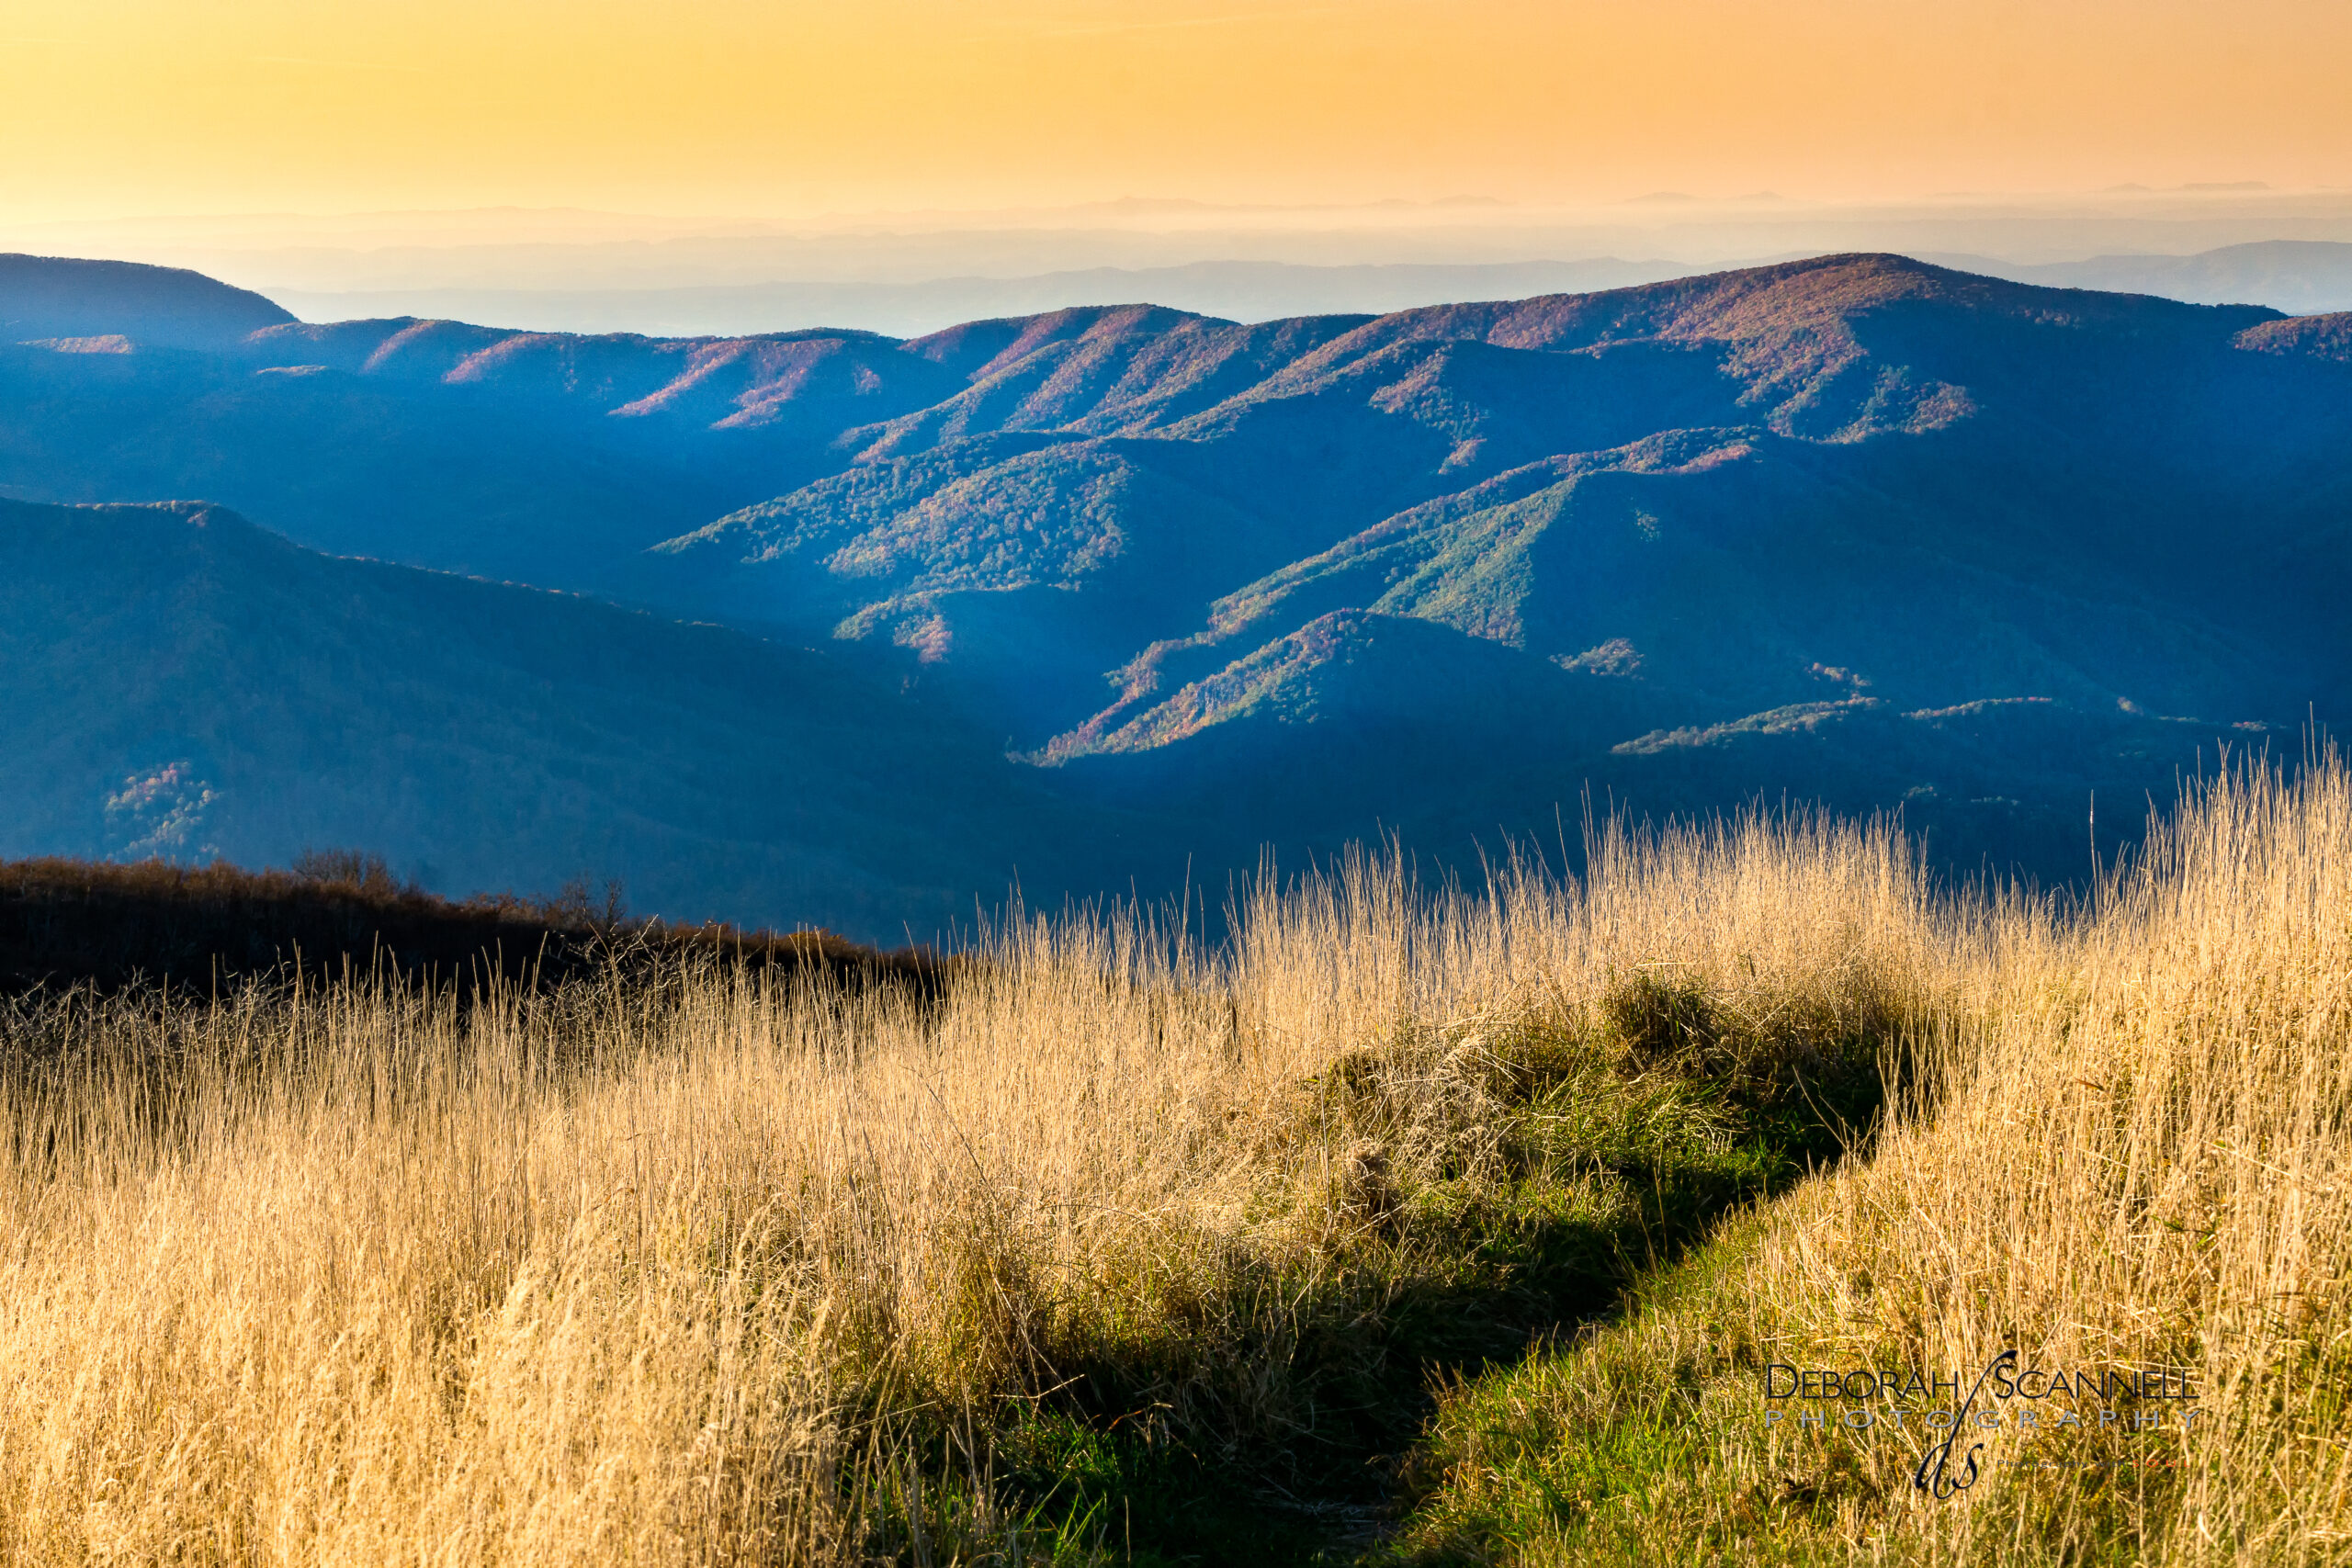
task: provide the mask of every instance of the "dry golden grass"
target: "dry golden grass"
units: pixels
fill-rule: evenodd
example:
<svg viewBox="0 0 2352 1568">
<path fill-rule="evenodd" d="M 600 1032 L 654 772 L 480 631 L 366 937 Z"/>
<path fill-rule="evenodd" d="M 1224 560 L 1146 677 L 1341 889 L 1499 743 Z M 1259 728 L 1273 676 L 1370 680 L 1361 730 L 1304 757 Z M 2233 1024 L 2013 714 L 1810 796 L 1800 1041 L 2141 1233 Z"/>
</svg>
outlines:
<svg viewBox="0 0 2352 1568">
<path fill-rule="evenodd" d="M 2327 758 L 2293 781 L 2249 771 L 2205 788 L 2074 919 L 2014 905 L 1947 961 L 1965 1000 L 1934 1017 L 1891 1125 L 1868 1154 L 1753 1216 L 1624 1316 L 1570 1348 L 1454 1394 L 1437 1423 L 1426 1504 L 1408 1538 L 1428 1556 L 1466 1548 L 1511 1563 L 1643 1561 L 1661 1540 L 1736 1561 L 2310 1564 L 2352 1557 L 2352 780 Z M 2040 1368 L 2184 1370 L 2205 1414 L 2186 1432 L 2176 1406 L 2154 1431 L 2132 1431 L 2129 1401 L 2114 1427 L 2050 1431 L 2063 1400 L 2045 1407 L 2030 1438 L 1995 1398 L 1984 1473 L 1980 1484 L 1944 1503 L 1918 1492 L 1914 1470 L 1938 1434 L 1889 1431 L 1885 1399 L 1869 1432 L 1764 1427 L 1760 1366 L 1919 1369 L 1968 1380 L 2007 1349 Z"/>
<path fill-rule="evenodd" d="M 1936 1513 L 1939 1537 L 1955 1553 L 1995 1557 L 2021 1527 L 2037 1548 L 2087 1555 L 2120 1539 L 2138 1539 L 2148 1562 L 2292 1563 L 2341 1557 L 2352 1520 L 2352 1425 L 2345 1416 L 2352 1384 L 2352 788 L 2334 767 L 2289 787 L 2267 773 L 2225 779 L 2154 840 L 2141 867 L 2107 888 L 2089 919 L 2007 954 L 1986 999 L 1935 1063 L 1931 1113 L 1917 1114 L 1864 1165 L 1801 1196 L 1759 1254 L 1758 1289 L 1824 1350 L 1876 1351 L 1974 1368 L 2012 1346 L 2042 1366 L 2181 1368 L 2191 1373 L 2207 1431 L 2106 1434 L 2100 1459 L 2135 1454 L 2179 1465 L 2096 1486 L 2053 1484 L 2046 1472 L 2018 1472 L 1974 1507 Z"/>
<path fill-rule="evenodd" d="M 1586 1078 L 1654 1138 L 1719 1138 L 1713 1103 L 1641 1087 L 1813 1073 L 1877 1052 L 1907 1072 L 1904 1111 L 1870 1155 L 1765 1208 L 1697 1262 L 1720 1281 L 1635 1311 L 1600 1338 L 1465 1389 L 1439 1416 L 1422 1508 L 1396 1548 L 1574 1562 L 1628 1487 L 1644 1494 L 1648 1544 L 1702 1542 L 2028 1559 L 2104 1530 L 2146 1529 L 2152 1561 L 2316 1561 L 2344 1526 L 2343 1275 L 2352 805 L 2337 769 L 2289 791 L 2265 781 L 2222 788 L 2086 919 L 1931 891 L 1897 834 L 1811 819 L 1600 838 L 1586 884 L 1510 875 L 1491 900 L 1425 896 L 1373 861 L 1252 897 L 1215 952 L 1129 916 L 1012 920 L 941 999 L 771 986 L 714 972 L 661 989 L 585 986 L 473 1008 L 357 987 L 165 1009 L 80 1000 L 8 1015 L 0 1170 L 0 1555 L 12 1562 L 650 1563 L 1015 1561 L 1022 1499 L 995 1480 L 1001 1438 L 1077 1387 L 1210 1462 L 1317 1443 L 1332 1361 L 1417 1288 L 1461 1273 L 1430 1205 L 1525 1193 L 1496 1130 L 1531 1063 L 1569 1062 L 1543 1117 L 1574 1124 Z M 2065 1489 L 2002 1483 L 1936 1512 L 1908 1504 L 1892 1450 L 1835 1465 L 1755 1428 L 1751 1371 L 1761 1350 L 1967 1361 L 2019 1341 L 2071 1359 L 2200 1366 L 2226 1418 L 2170 1492 L 2122 1515 Z M 1465 1416 L 1491 1395 L 1567 1450 L 1646 1418 L 1680 1446 L 1579 1516 L 1522 1484 L 1547 1452 Z M 1564 1165 L 1560 1202 L 1603 1202 L 1616 1176 Z M 1822 1475 L 1792 1513 L 1768 1488 L 1809 1463 Z"/>
</svg>

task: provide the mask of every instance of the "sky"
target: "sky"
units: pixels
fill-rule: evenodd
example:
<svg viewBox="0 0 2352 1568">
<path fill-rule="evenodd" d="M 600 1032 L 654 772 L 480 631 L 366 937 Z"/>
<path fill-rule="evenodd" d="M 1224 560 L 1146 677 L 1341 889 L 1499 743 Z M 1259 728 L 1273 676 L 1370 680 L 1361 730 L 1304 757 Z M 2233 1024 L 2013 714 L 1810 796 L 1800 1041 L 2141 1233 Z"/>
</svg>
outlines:
<svg viewBox="0 0 2352 1568">
<path fill-rule="evenodd" d="M 0 0 L 0 220 L 57 220 L 163 213 L 345 212 L 515 205 L 783 220 L 827 212 L 999 209 L 1136 197 L 1295 205 L 1478 197 L 1516 203 L 1614 202 L 1668 190 L 1718 199 L 1767 190 L 1813 202 L 2258 180 L 2284 188 L 2352 187 L 2352 6 L 2335 0 Z"/>
</svg>

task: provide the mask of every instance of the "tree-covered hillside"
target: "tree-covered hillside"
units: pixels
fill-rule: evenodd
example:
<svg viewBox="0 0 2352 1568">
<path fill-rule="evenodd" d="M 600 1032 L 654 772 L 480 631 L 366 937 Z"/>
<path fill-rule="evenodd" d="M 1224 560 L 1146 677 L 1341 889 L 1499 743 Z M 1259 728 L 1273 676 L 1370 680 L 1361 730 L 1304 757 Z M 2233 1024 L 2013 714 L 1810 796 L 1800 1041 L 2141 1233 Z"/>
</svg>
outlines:
<svg viewBox="0 0 2352 1568">
<path fill-rule="evenodd" d="M 872 886 L 998 886 L 1016 861 L 1034 887 L 1080 891 L 1253 863 L 1261 843 L 1317 853 L 1385 829 L 1462 864 L 1508 832 L 1556 832 L 1588 792 L 1663 814 L 1786 796 L 1901 810 L 1956 863 L 2075 875 L 2095 794 L 2103 834 L 2133 830 L 2141 800 L 2231 745 L 2267 745 L 2352 708 L 2352 637 L 2337 611 L 2352 576 L 2352 379 L 2344 320 L 2007 283 L 1891 256 L 1841 256 L 1592 294 L 1243 325 L 1139 304 L 978 322 L 910 341 L 823 331 L 729 340 L 580 337 L 415 321 L 269 325 L 205 352 L 123 338 L 0 346 L 0 486 L 27 499 L 113 502 L 205 496 L 310 547 L 588 593 L 655 611 L 632 626 L 713 621 L 829 654 L 828 677 L 889 694 L 844 730 L 845 758 L 900 733 L 989 786 L 877 763 L 904 836 L 936 806 L 960 851 Z M 712 799 L 756 795 L 741 772 L 808 716 L 781 690 L 756 705 L 549 690 L 505 707 L 555 732 L 574 702 L 694 716 L 641 719 L 628 746 L 687 759 Z M 642 862 L 608 833 L 652 761 L 535 792 L 566 854 Z M 370 808 L 336 835 L 488 876 L 508 863 L 457 856 L 437 817 Z M 353 635 L 368 679 L 418 692 L 456 677 L 439 640 Z M 85 725 L 56 731 L 93 779 L 167 765 L 166 747 Z M 776 874 L 727 851 L 691 896 L 714 913 Z M 243 701 L 226 675 L 186 687 L 234 752 Z M 85 679 L 20 664 L 27 714 Z M 1063 812 L 1125 814 L 1126 831 L 1065 831 Z M 424 792 L 466 810 L 473 774 Z M 864 886 L 865 869 L 791 885 Z"/>
</svg>

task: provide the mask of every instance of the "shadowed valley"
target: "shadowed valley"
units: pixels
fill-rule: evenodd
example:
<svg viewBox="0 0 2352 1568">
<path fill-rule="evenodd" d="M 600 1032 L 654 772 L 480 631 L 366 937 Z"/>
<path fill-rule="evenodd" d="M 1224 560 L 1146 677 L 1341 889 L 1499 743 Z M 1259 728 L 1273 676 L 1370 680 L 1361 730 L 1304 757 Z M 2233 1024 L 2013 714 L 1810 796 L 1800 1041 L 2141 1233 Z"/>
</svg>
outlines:
<svg viewBox="0 0 2352 1568">
<path fill-rule="evenodd" d="M 1553 838 L 1588 794 L 1652 814 L 1714 809 L 1762 794 L 1901 811 L 1945 864 L 2078 875 L 2092 795 L 2136 804 L 2232 745 L 2260 747 L 2344 714 L 2352 658 L 2340 615 L 2352 541 L 2352 371 L 2343 319 L 2030 286 L 1860 254 L 1583 295 L 1243 325 L 1148 306 L 1073 309 L 908 339 L 823 331 L 735 339 L 582 337 L 413 321 L 249 326 L 220 299 L 210 333 L 55 337 L 0 347 L 0 488 L 31 502 L 214 501 L 307 548 L 618 600 L 650 615 L 433 578 L 432 594 L 537 606 L 672 650 L 724 641 L 679 619 L 741 627 L 744 673 L 687 697 L 658 684 L 684 654 L 607 660 L 643 686 L 624 698 L 537 687 L 495 700 L 526 730 L 610 702 L 629 722 L 586 727 L 640 763 L 526 784 L 537 820 L 699 821 L 697 842 L 752 842 L 775 738 L 849 722 L 926 759 L 813 787 L 854 814 L 788 834 L 797 893 L 898 935 L 887 886 L 998 897 L 1014 870 L 1046 897 L 1249 864 L 1266 843 L 1295 858 L 1385 829 L 1453 864 L 1510 832 Z M 412 765 L 371 753 L 344 785 L 301 784 L 335 833 L 475 886 L 612 873 L 679 912 L 771 919 L 779 900 L 742 904 L 780 861 L 666 874 L 670 826 L 523 836 L 500 856 L 454 849 L 481 779 L 421 785 Z M 126 782 L 197 752 L 164 720 L 111 721 L 81 696 L 160 652 L 41 636 L 11 683 L 41 698 L 51 766 L 17 815 L 26 847 L 122 852 L 100 824 Z M 276 617 L 228 616 L 205 639 L 224 663 L 180 687 L 215 756 L 266 751 L 232 681 Z M 18 594 L 106 597 L 105 573 L 198 571 L 175 548 L 68 558 L 49 547 L 17 571 Z M 393 636 L 354 678 L 422 695 L 461 680 L 435 638 L 395 658 Z M 481 714 L 411 707 L 383 724 L 428 752 Z M 286 818 L 223 761 L 206 782 L 255 820 Z M 660 774 L 709 807 L 608 809 Z M 319 581 L 428 581 L 289 550 Z M 822 680 L 748 674 L 794 647 Z M 843 869 L 885 840 L 910 846 L 898 870 Z M 293 848 L 257 829 L 231 852 L 280 859 Z M 12 512 L 12 547 L 60 524 Z M 141 617 L 142 637 L 175 637 L 174 609 Z M 2098 814 L 2107 850 L 2138 807 Z M 888 693 L 829 708 L 812 690 Z M 274 779 L 314 769 L 286 750 Z"/>
</svg>

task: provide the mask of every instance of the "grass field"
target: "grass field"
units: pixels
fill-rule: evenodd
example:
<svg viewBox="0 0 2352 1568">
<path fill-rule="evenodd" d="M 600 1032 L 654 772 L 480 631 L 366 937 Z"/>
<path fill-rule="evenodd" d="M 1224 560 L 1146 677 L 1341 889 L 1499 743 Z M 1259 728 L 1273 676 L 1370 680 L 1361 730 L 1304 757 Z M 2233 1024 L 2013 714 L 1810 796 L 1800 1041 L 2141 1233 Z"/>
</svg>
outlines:
<svg viewBox="0 0 2352 1568">
<path fill-rule="evenodd" d="M 795 983 L 684 958 L 672 982 L 590 978 L 472 1003 L 370 984 L 242 991 L 210 1003 L 87 993 L 20 1002 L 0 1016 L 0 1558 L 21 1563 L 2023 1562 L 2297 1563 L 2351 1561 L 2352 778 L 2323 757 L 2290 779 L 2252 770 L 2199 789 L 2081 906 L 1931 885 L 1896 831 L 1808 818 L 1596 835 L 1584 881 L 1507 874 L 1489 898 L 1424 889 L 1377 858 L 1250 893 L 1218 948 L 1128 911 L 1008 920 L 936 995 Z M 1939 1486 L 1914 1483 L 1942 1431 L 1899 1389 L 1807 1405 L 1766 1397 L 1770 1366 L 1973 1379 L 2007 1349 L 2026 1368 L 2163 1372 L 2196 1401 L 2120 1400 L 2121 1418 L 2020 1427 L 2021 1401 L 1976 1400 Z"/>
</svg>

